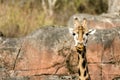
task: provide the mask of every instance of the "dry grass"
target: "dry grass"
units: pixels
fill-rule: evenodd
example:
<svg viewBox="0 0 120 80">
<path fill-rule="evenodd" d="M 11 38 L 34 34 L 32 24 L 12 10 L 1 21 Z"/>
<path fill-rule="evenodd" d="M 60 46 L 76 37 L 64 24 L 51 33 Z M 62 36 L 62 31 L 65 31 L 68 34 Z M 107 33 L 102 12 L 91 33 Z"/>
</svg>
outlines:
<svg viewBox="0 0 120 80">
<path fill-rule="evenodd" d="M 0 15 L 0 31 L 2 31 L 6 36 L 13 37 L 18 37 L 23 36 L 38 28 L 39 27 L 44 24 L 45 25 L 51 25 L 53 23 L 53 19 L 49 18 L 51 19 L 47 18 L 46 20 L 46 17 L 44 13 L 43 14 L 42 10 L 35 9 L 35 8 L 31 10 L 30 8 L 22 8 L 16 5 L 12 6 L 14 5 L 8 5 L 0 4 L 0 12 L 1 10 Z"/>
</svg>

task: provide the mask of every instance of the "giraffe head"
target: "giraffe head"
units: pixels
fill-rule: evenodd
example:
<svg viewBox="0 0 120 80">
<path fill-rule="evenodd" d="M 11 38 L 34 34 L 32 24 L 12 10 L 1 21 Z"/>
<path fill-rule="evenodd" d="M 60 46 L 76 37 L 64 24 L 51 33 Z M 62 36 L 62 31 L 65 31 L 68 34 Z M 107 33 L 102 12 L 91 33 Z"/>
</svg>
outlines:
<svg viewBox="0 0 120 80">
<path fill-rule="evenodd" d="M 92 29 L 88 30 L 87 26 L 87 22 L 85 18 L 84 18 L 82 23 L 80 24 L 79 20 L 76 16 L 76 18 L 74 18 L 74 28 L 69 28 L 70 33 L 72 34 L 75 42 L 75 47 L 79 49 L 79 50 L 83 50 L 83 49 L 86 45 L 88 40 L 88 36 L 91 34 L 94 34 L 96 30 Z"/>
</svg>

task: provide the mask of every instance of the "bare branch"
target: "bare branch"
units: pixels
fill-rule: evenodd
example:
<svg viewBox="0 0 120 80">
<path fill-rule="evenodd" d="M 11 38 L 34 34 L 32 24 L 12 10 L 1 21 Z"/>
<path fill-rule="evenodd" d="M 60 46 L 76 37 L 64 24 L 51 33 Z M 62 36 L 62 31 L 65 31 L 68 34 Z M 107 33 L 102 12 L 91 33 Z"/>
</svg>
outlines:
<svg viewBox="0 0 120 80">
<path fill-rule="evenodd" d="M 47 12 L 47 3 L 46 5 L 45 0 L 42 0 L 42 6 L 45 12 L 46 14 Z"/>
</svg>

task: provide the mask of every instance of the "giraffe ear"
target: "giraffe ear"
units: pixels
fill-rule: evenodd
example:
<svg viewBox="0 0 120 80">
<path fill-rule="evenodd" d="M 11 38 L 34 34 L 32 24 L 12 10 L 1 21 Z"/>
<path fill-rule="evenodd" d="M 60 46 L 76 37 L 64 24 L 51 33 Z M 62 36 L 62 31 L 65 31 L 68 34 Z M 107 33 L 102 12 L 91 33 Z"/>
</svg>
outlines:
<svg viewBox="0 0 120 80">
<path fill-rule="evenodd" d="M 69 28 L 69 33 L 72 34 L 73 34 L 73 28 Z"/>
<path fill-rule="evenodd" d="M 90 34 L 94 34 L 96 31 L 96 29 L 91 29 L 89 30 Z"/>
<path fill-rule="evenodd" d="M 91 29 L 85 34 L 87 35 L 91 35 L 95 33 L 96 31 L 96 29 Z"/>
</svg>

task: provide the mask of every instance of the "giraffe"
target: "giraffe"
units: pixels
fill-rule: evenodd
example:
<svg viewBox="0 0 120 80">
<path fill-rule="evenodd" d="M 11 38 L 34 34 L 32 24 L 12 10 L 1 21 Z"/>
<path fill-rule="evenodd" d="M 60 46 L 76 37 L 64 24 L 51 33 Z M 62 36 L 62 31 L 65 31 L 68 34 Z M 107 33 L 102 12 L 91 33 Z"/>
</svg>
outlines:
<svg viewBox="0 0 120 80">
<path fill-rule="evenodd" d="M 94 34 L 96 30 L 94 29 L 92 29 L 88 30 L 87 26 L 87 22 L 85 18 L 83 20 L 82 24 L 80 24 L 79 20 L 76 16 L 76 18 L 74 18 L 74 28 L 69 28 L 70 33 L 72 33 L 74 39 L 75 45 L 74 44 L 77 54 L 78 52 L 78 68 L 79 80 L 91 80 L 90 77 L 88 70 L 88 66 L 86 56 L 86 45 L 88 40 L 88 36 L 91 34 Z"/>
</svg>

